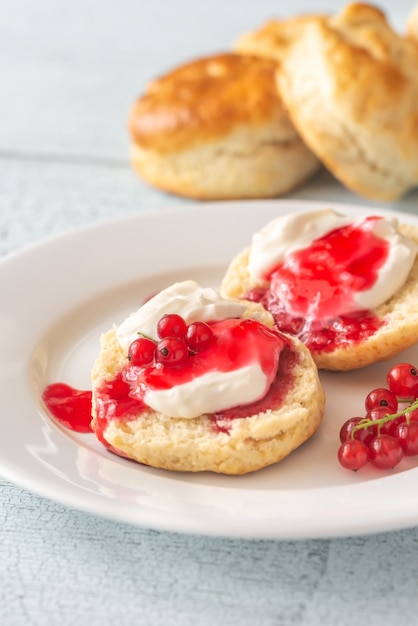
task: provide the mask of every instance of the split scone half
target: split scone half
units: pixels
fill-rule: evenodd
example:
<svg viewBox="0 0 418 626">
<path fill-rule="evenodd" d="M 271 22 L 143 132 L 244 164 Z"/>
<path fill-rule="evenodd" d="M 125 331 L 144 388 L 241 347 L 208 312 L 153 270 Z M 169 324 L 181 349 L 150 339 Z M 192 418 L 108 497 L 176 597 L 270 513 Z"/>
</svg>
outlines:
<svg viewBox="0 0 418 626">
<path fill-rule="evenodd" d="M 418 184 L 418 46 L 412 37 L 402 37 L 393 30 L 380 10 L 364 3 L 348 4 L 341 12 L 326 19 L 312 19 L 299 26 L 298 34 L 286 48 L 277 75 L 277 83 L 282 99 L 297 130 L 305 142 L 327 168 L 349 189 L 369 199 L 393 202 Z"/>
<path fill-rule="evenodd" d="M 245 474 L 279 462 L 313 435 L 322 421 L 325 398 L 316 367 L 308 350 L 298 339 L 285 336 L 274 327 L 271 316 L 259 305 L 226 300 L 212 289 L 199 287 L 194 281 L 186 281 L 170 286 L 149 300 L 119 326 L 111 329 L 102 336 L 101 349 L 92 371 L 93 407 L 92 428 L 98 438 L 110 451 L 143 464 L 169 470 L 191 472 L 208 471 L 226 474 Z M 179 315 L 187 326 L 188 355 L 179 357 L 173 346 L 184 335 L 173 327 L 168 331 L 178 336 L 162 339 L 158 320 L 173 324 L 173 314 Z M 146 338 L 151 344 L 151 356 L 132 347 L 138 339 Z M 210 329 L 205 341 L 191 339 L 197 325 L 201 329 Z M 169 349 L 163 354 L 161 343 Z"/>
<path fill-rule="evenodd" d="M 278 94 L 275 81 L 276 65 L 274 61 L 239 54 L 225 53 L 197 59 L 176 68 L 152 82 L 130 110 L 129 127 L 131 142 L 131 161 L 134 169 L 143 180 L 160 189 L 182 196 L 203 200 L 262 198 L 279 196 L 298 186 L 320 168 L 318 160 L 299 137 Z"/>
<path fill-rule="evenodd" d="M 237 254 L 228 267 L 220 288 L 220 293 L 227 298 L 243 299 L 260 303 L 272 314 L 278 328 L 299 338 L 310 350 L 318 368 L 332 370 L 351 370 L 393 357 L 418 342 L 418 227 L 399 223 L 395 218 L 377 215 L 346 216 L 329 209 L 293 213 L 279 217 L 254 234 L 250 245 Z"/>
</svg>

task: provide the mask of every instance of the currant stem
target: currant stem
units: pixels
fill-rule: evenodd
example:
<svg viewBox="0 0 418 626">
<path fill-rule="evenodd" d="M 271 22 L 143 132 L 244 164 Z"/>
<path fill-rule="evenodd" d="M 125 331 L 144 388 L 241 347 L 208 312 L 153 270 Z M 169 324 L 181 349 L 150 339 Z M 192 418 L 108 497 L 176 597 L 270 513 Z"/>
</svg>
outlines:
<svg viewBox="0 0 418 626">
<path fill-rule="evenodd" d="M 138 335 L 153 342 L 156 345 L 159 343 L 151 337 L 145 334 L 140 331 L 137 331 L 137 335 Z M 196 355 L 198 352 L 198 350 L 193 350 L 192 348 L 188 347 L 189 353 L 193 355 Z"/>
<path fill-rule="evenodd" d="M 139 331 L 137 331 L 137 334 L 142 337 L 151 341 L 155 344 L 158 342 L 151 337 Z"/>
<path fill-rule="evenodd" d="M 399 417 L 405 416 L 407 424 L 409 421 L 409 413 L 418 408 L 418 399 L 417 399 L 412 403 L 405 409 L 392 414 L 387 414 L 383 417 L 379 419 L 375 420 L 365 418 L 362 420 L 355 426 L 353 428 L 350 435 L 351 439 L 354 439 L 354 433 L 361 429 L 366 428 L 370 426 L 377 426 L 379 432 L 382 425 L 390 421 Z"/>
</svg>

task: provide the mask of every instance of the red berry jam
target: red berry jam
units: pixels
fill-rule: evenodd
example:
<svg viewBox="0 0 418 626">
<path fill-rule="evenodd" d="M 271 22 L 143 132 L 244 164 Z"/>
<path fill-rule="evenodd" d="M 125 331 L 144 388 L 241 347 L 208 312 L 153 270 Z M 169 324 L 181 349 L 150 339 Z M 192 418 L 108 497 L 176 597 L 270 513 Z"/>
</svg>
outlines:
<svg viewBox="0 0 418 626">
<path fill-rule="evenodd" d="M 246 417 L 280 405 L 294 382 L 293 369 L 296 359 L 287 339 L 279 333 L 253 320 L 229 319 L 209 324 L 215 337 L 204 350 L 190 357 L 186 363 L 176 368 L 161 365 L 138 368 L 128 363 L 115 379 L 104 384 L 96 393 L 96 420 L 95 431 L 101 441 L 109 447 L 104 438 L 104 433 L 110 420 L 115 419 L 127 420 L 147 409 L 144 400 L 144 390 L 148 387 L 155 389 L 165 389 L 184 383 L 215 369 L 226 372 L 245 366 L 261 356 L 260 365 L 264 371 L 269 371 L 273 367 L 277 373 L 267 395 L 258 401 L 243 407 L 239 406 L 212 416 L 215 429 L 219 431 L 225 429 L 225 425 L 217 427 L 219 421 Z"/>
<path fill-rule="evenodd" d="M 64 425 L 72 430 L 79 432 L 91 432 L 91 411 L 92 395 L 91 391 L 84 391 L 78 390 L 64 383 L 55 383 L 46 387 L 43 393 L 42 398 L 50 413 L 59 421 Z"/>
<path fill-rule="evenodd" d="M 139 368 L 129 364 L 124 368 L 124 379 L 130 384 L 132 397 L 143 400 L 145 389 L 161 390 L 168 389 L 188 382 L 211 371 L 229 372 L 243 367 L 257 361 L 266 375 L 277 369 L 276 355 L 281 351 L 287 340 L 282 335 L 252 319 L 234 319 L 230 318 L 219 322 L 214 322 L 210 324 L 215 338 L 214 342 L 198 353 L 192 355 L 178 367 L 167 367 L 162 363 L 145 367 Z"/>
<path fill-rule="evenodd" d="M 216 429 L 222 432 L 228 432 L 229 428 L 228 422 L 234 419 L 249 417 L 268 410 L 280 407 L 293 386 L 294 382 L 293 370 L 299 359 L 297 354 L 291 350 L 288 343 L 284 348 L 280 356 L 279 364 L 276 376 L 267 394 L 261 399 L 251 404 L 243 406 L 237 406 L 221 412 L 217 412 L 212 418 Z"/>
<path fill-rule="evenodd" d="M 297 336 L 313 351 L 332 351 L 337 347 L 359 342 L 374 334 L 384 323 L 368 310 L 345 313 L 354 309 L 356 293 L 370 289 L 376 282 L 380 268 L 384 265 L 389 253 L 389 245 L 387 241 L 375 235 L 370 228 L 370 222 L 380 218 L 371 216 L 360 224 L 352 224 L 336 229 L 313 241 L 310 246 L 292 253 L 266 277 L 271 282 L 266 289 L 258 288 L 246 294 L 245 298 L 262 303 L 272 314 L 280 330 Z"/>
<path fill-rule="evenodd" d="M 292 351 L 290 342 L 280 333 L 253 320 L 228 319 L 223 321 L 209 324 L 213 335 L 212 340 L 199 352 L 191 355 L 187 362 L 177 367 L 169 367 L 157 362 L 152 365 L 136 366 L 128 360 L 126 366 L 111 380 L 104 382 L 96 392 L 96 421 L 94 430 L 99 440 L 109 449 L 116 452 L 105 439 L 105 430 L 110 420 L 119 420 L 126 421 L 135 418 L 148 408 L 144 401 L 144 390 L 148 387 L 155 389 L 165 389 L 184 383 L 215 369 L 219 371 L 226 372 L 243 367 L 257 359 L 264 372 L 275 372 L 275 376 L 267 394 L 259 400 L 244 406 L 237 406 L 212 415 L 213 424 L 216 431 L 228 432 L 228 421 L 238 418 L 244 418 L 280 406 L 294 383 L 293 369 L 298 359 L 297 355 Z M 92 394 L 88 391 L 80 391 L 61 383 L 57 383 L 47 386 L 42 397 L 51 414 L 69 428 L 81 432 L 90 432 Z"/>
<path fill-rule="evenodd" d="M 47 386 L 42 394 L 42 398 L 50 414 L 58 421 L 71 430 L 82 433 L 88 433 L 92 432 L 91 422 L 92 418 L 92 392 L 76 389 L 64 383 L 54 383 Z M 105 382 L 102 386 L 96 404 L 97 417 L 99 422 L 104 416 L 106 420 L 134 417 L 138 413 L 145 408 L 143 403 L 129 396 L 130 387 L 122 378 L 122 372 L 111 381 Z M 112 448 L 103 438 L 102 429 L 95 430 L 98 438 L 106 447 Z"/>
</svg>

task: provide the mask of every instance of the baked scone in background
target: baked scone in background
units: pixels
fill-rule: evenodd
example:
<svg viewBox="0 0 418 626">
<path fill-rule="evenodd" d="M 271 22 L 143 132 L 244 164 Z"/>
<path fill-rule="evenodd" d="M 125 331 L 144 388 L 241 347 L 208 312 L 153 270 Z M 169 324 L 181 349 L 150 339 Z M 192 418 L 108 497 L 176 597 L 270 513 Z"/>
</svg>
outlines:
<svg viewBox="0 0 418 626">
<path fill-rule="evenodd" d="M 233 46 L 234 51 L 241 54 L 247 54 L 273 60 L 279 63 L 281 62 L 289 45 L 301 34 L 306 23 L 315 20 L 321 21 L 327 19 L 328 15 L 322 14 L 303 14 L 281 19 L 273 19 L 266 22 L 260 27 L 255 30 L 240 35 L 235 42 Z"/>
<path fill-rule="evenodd" d="M 349 3 L 337 14 L 319 12 L 272 19 L 253 31 L 241 34 L 232 45 L 232 51 L 196 59 L 176 68 L 153 81 L 132 108 L 129 119 L 132 165 L 141 178 L 159 189 L 182 196 L 203 200 L 267 198 L 283 196 L 305 182 L 323 165 L 347 188 L 366 199 L 385 202 L 395 201 L 418 184 L 418 7 L 412 10 L 406 25 L 406 34 L 398 34 L 378 7 L 365 3 Z"/>
<path fill-rule="evenodd" d="M 281 57 L 281 68 L 277 75 L 277 81 L 281 96 L 300 135 L 325 165 L 345 186 L 362 196 L 375 200 L 389 201 L 397 199 L 418 184 L 418 45 L 410 38 L 400 36 L 391 28 L 383 12 L 371 5 L 356 3 L 349 5 L 337 15 L 324 19 L 309 19 L 299 25 L 298 33 Z"/>
<path fill-rule="evenodd" d="M 418 3 L 412 10 L 407 19 L 406 27 L 407 35 L 417 40 L 418 40 Z"/>
<path fill-rule="evenodd" d="M 249 198 L 265 198 L 283 195 L 310 177 L 320 166 L 318 160 L 299 137 L 280 98 L 275 82 L 276 64 L 271 60 L 230 53 L 224 53 L 194 60 L 169 72 L 151 83 L 132 108 L 129 119 L 129 128 L 132 141 L 131 160 L 138 175 L 155 187 L 178 195 L 206 200 Z"/>
</svg>

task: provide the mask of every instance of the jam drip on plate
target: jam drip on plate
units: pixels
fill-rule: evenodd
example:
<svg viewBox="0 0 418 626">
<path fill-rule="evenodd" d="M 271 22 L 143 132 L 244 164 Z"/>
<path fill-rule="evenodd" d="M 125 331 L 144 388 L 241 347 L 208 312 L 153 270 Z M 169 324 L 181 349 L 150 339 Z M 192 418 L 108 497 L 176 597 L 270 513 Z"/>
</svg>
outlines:
<svg viewBox="0 0 418 626">
<path fill-rule="evenodd" d="M 125 366 L 113 379 L 106 381 L 96 390 L 95 397 L 96 418 L 94 428 L 96 436 L 108 448 L 112 450 L 105 438 L 105 432 L 109 422 L 114 420 L 127 422 L 138 417 L 149 409 L 143 398 L 143 381 L 162 389 L 184 383 L 196 376 L 215 369 L 219 372 L 237 370 L 256 359 L 265 371 L 271 371 L 272 377 L 268 392 L 257 401 L 213 413 L 204 413 L 211 419 L 215 432 L 228 432 L 228 422 L 234 419 L 245 418 L 280 406 L 294 383 L 294 367 L 298 359 L 288 339 L 273 329 L 269 329 L 254 320 L 229 319 L 211 324 L 217 339 L 197 355 L 191 356 L 186 366 L 183 364 L 177 367 L 153 366 L 141 367 L 133 366 L 128 360 Z M 90 432 L 92 393 L 87 391 L 80 391 L 61 383 L 47 386 L 43 395 L 46 406 L 55 418 L 71 429 L 83 432 Z"/>
<path fill-rule="evenodd" d="M 91 415 L 92 395 L 91 391 L 85 391 L 76 389 L 64 383 L 55 383 L 46 387 L 43 393 L 42 398 L 49 411 L 58 421 L 71 430 L 84 433 L 91 432 Z"/>
</svg>

